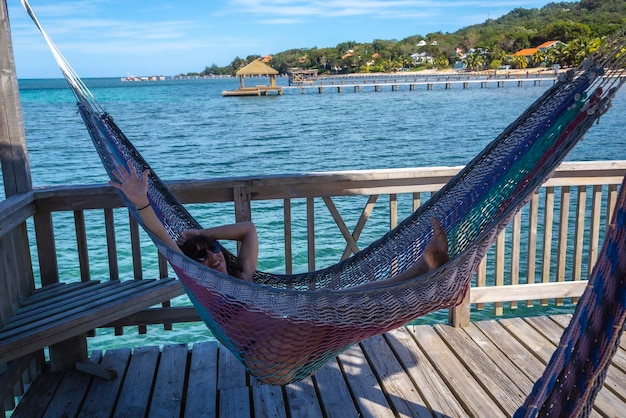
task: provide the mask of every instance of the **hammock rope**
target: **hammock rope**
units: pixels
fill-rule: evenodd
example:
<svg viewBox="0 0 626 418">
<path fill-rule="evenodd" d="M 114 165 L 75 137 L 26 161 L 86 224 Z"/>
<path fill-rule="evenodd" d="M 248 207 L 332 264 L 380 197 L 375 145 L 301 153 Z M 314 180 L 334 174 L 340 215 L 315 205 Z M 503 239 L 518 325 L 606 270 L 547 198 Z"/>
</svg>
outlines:
<svg viewBox="0 0 626 418">
<path fill-rule="evenodd" d="M 585 292 L 578 303 L 569 325 L 562 335 L 558 346 L 542 376 L 535 384 L 531 393 L 515 414 L 515 418 L 544 416 L 561 417 L 589 416 L 597 393 L 601 388 L 611 360 L 620 343 L 620 339 L 626 326 L 626 242 L 626 176 L 623 181 L 611 222 L 607 230 L 601 252 L 592 272 Z"/>
<path fill-rule="evenodd" d="M 400 225 L 355 255 L 335 265 L 309 273 L 282 275 L 258 271 L 252 284 L 214 271 L 169 248 L 147 231 L 161 252 L 165 255 L 184 286 L 197 311 L 218 340 L 243 362 L 249 372 L 264 383 L 285 384 L 305 378 L 354 343 L 398 327 L 424 314 L 457 305 L 462 301 L 480 261 L 498 235 L 552 173 L 589 128 L 609 108 L 611 99 L 624 82 L 623 29 L 579 67 L 564 75 L 445 186 Z M 104 166 L 110 176 L 116 165 L 133 164 L 138 173 L 151 168 L 109 115 L 104 111 L 43 30 L 26 1 L 21 1 L 48 43 L 78 102 L 78 108 Z M 410 267 L 421 255 L 432 234 L 430 220 L 438 218 L 450 242 L 450 262 L 431 273 L 400 283 L 363 289 L 353 288 L 359 284 L 383 280 Z M 201 227 L 157 176 L 150 169 L 148 197 L 159 218 L 175 241 L 183 230 Z M 138 211 L 121 195 L 133 215 L 141 223 Z"/>
</svg>

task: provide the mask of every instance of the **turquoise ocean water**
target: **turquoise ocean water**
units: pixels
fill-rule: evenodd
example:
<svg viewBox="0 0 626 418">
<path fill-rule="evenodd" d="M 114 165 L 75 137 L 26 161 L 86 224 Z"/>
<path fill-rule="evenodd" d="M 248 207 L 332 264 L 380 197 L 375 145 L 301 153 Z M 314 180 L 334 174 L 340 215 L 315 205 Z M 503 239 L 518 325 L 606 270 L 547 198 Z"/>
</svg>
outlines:
<svg viewBox="0 0 626 418">
<path fill-rule="evenodd" d="M 238 79 L 171 80 L 154 82 L 122 82 L 118 79 L 86 79 L 86 83 L 102 106 L 108 111 L 161 178 L 170 180 L 366 169 L 438 166 L 458 166 L 466 164 L 547 89 L 549 85 L 518 87 L 513 83 L 503 88 L 462 88 L 426 90 L 424 85 L 410 92 L 408 86 L 397 91 L 363 91 L 359 93 L 309 90 L 304 96 L 299 89 L 287 90 L 282 96 L 222 98 L 221 91 L 238 88 Z M 75 107 L 75 101 L 64 80 L 20 80 L 20 94 L 34 186 L 104 183 L 108 180 Z M 613 102 L 613 108 L 587 135 L 567 159 L 571 161 L 612 160 L 626 159 L 626 92 L 621 91 Z M 97 347 L 173 342 L 191 342 L 211 337 L 203 325 L 175 325 L 173 333 L 149 332 L 148 336 L 137 336 L 131 332 L 122 338 L 112 338 L 108 332 L 98 332 Z M 272 241 L 283 236 L 272 215 L 275 208 L 261 206 L 253 210 L 260 237 L 260 270 L 283 271 L 282 248 L 274 248 Z M 61 216 L 55 227 L 61 267 L 69 270 L 60 274 L 76 274 L 76 261 L 65 263 L 62 258 L 75 259 L 73 220 Z M 202 223 L 232 222 L 232 209 L 222 208 L 197 208 Z M 90 260 L 94 266 L 93 279 L 106 270 L 106 254 L 95 237 L 90 245 Z M 322 226 L 317 246 L 322 249 L 336 238 Z M 330 248 L 329 254 L 319 254 L 322 264 L 336 262 L 341 252 Z M 102 239 L 101 214 L 93 217 L 93 234 Z M 296 248 L 294 269 L 299 272 L 306 267 L 306 255 L 299 256 Z M 123 238 L 118 237 L 121 257 L 125 254 Z M 372 239 L 387 226 L 382 224 L 379 231 L 373 228 Z M 4 198 L 4 191 L 0 184 L 0 198 Z M 119 260 L 122 269 L 128 260 Z M 253 84 L 268 84 L 262 79 Z"/>
</svg>

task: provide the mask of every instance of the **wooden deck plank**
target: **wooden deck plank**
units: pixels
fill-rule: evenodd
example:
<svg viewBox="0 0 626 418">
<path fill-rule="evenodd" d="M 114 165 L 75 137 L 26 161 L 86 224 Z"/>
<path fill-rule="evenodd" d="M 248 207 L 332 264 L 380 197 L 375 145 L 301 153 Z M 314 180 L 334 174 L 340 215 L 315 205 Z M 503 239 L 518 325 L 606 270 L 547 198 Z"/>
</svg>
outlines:
<svg viewBox="0 0 626 418">
<path fill-rule="evenodd" d="M 39 375 L 35 380 L 27 392 L 29 398 L 29 402 L 19 402 L 16 408 L 11 415 L 12 418 L 35 418 L 42 417 L 53 397 L 55 392 L 62 380 L 63 372 L 48 372 Z"/>
<path fill-rule="evenodd" d="M 354 399 L 360 412 L 363 417 L 389 416 L 393 415 L 391 408 L 373 371 L 366 359 L 359 345 L 358 344 L 351 347 L 343 353 L 338 356 L 338 359 Z"/>
<path fill-rule="evenodd" d="M 474 343 L 497 365 L 501 372 L 505 373 L 511 380 L 511 382 L 521 390 L 524 398 L 531 392 L 534 382 L 535 381 L 522 374 L 520 370 L 496 345 L 491 343 L 487 336 L 481 332 L 477 326 L 472 325 L 464 330 Z M 509 339 L 514 339 L 511 335 Z"/>
<path fill-rule="evenodd" d="M 426 405 L 435 417 L 463 416 L 467 414 L 445 382 L 437 372 L 426 356 L 421 350 L 415 342 L 406 328 L 400 328 L 384 335 L 387 341 L 393 349 L 407 373 L 414 383 Z"/>
<path fill-rule="evenodd" d="M 358 412 L 346 384 L 342 373 L 336 360 L 331 360 L 323 366 L 314 376 L 321 402 L 321 405 L 324 415 L 330 418 L 340 418 L 358 416 Z"/>
<path fill-rule="evenodd" d="M 250 387 L 228 387 L 220 390 L 219 403 L 219 416 L 223 418 L 239 417 L 242 418 L 251 417 Z"/>
<path fill-rule="evenodd" d="M 92 377 L 84 373 L 79 372 L 75 370 L 65 372 L 60 384 L 56 391 L 43 416 L 45 418 L 54 418 L 68 416 L 76 416 L 81 406 L 83 400 L 86 395 L 88 387 Z"/>
<path fill-rule="evenodd" d="M 393 411 L 398 415 L 402 417 L 431 417 L 432 415 L 414 384 L 394 354 L 390 346 L 384 336 L 380 335 L 368 339 L 362 342 L 363 350 L 372 366 L 373 369 L 382 385 L 383 390 Z"/>
<path fill-rule="evenodd" d="M 523 402 L 527 394 L 517 386 L 514 379 L 510 378 L 508 373 L 502 371 L 501 367 L 505 367 L 509 364 L 504 363 L 504 365 L 496 364 L 492 359 L 485 355 L 481 348 L 474 343 L 467 333 L 462 332 L 447 325 L 438 324 L 434 326 L 434 330 L 440 335 L 443 341 L 456 353 L 457 357 L 497 404 L 509 415 L 512 415 Z"/>
<path fill-rule="evenodd" d="M 274 417 L 278 418 L 287 417 L 286 409 L 283 397 L 281 386 L 261 385 L 252 386 L 252 399 L 254 414 L 255 418 L 265 418 Z"/>
<path fill-rule="evenodd" d="M 188 352 L 187 344 L 164 345 L 161 354 L 159 364 L 149 411 L 150 417 L 158 418 L 160 417 L 167 418 L 181 416 Z"/>
<path fill-rule="evenodd" d="M 522 318 L 511 318 L 504 323 L 507 329 L 522 342 L 525 346 L 538 355 L 542 362 L 547 365 L 556 347 L 553 343 L 547 339 L 538 331 Z M 617 401 L 616 396 L 609 391 L 601 389 L 596 397 L 594 407 L 606 416 L 621 416 L 623 412 L 624 403 Z"/>
<path fill-rule="evenodd" d="M 291 418 L 309 418 L 322 416 L 322 413 L 319 401 L 315 390 L 315 386 L 312 377 L 307 377 L 301 381 L 284 386 L 289 411 Z"/>
<path fill-rule="evenodd" d="M 218 352 L 218 377 L 217 386 L 218 390 L 230 388 L 236 388 L 246 386 L 246 371 L 243 365 L 231 352 L 221 346 Z"/>
<path fill-rule="evenodd" d="M 618 348 L 615 353 L 612 360 L 612 364 L 621 371 L 626 373 L 626 350 L 622 350 L 621 348 Z"/>
<path fill-rule="evenodd" d="M 511 334 L 503 327 L 499 321 L 489 320 L 474 324 L 490 341 L 497 348 L 514 364 L 518 367 L 522 374 L 528 377 L 530 381 L 534 382 L 540 377 L 545 369 L 545 364 L 530 351 L 516 338 L 511 338 Z"/>
<path fill-rule="evenodd" d="M 121 389 L 123 378 L 130 361 L 131 351 L 129 348 L 118 348 L 106 351 L 100 364 L 104 367 L 112 369 L 117 373 L 118 378 L 110 380 L 97 379 L 93 379 L 91 385 L 78 416 L 80 418 L 103 418 L 111 416 Z"/>
<path fill-rule="evenodd" d="M 159 355 L 159 347 L 153 346 L 147 347 L 140 347 L 134 350 L 124 381 L 115 412 L 113 416 L 117 418 L 143 416 L 147 413 L 155 374 Z"/>
<path fill-rule="evenodd" d="M 79 412 L 93 377 L 87 374 L 75 370 L 71 370 L 65 372 L 59 386 L 56 391 L 43 416 L 44 418 L 71 417 L 76 416 Z M 99 363 L 102 359 L 102 354 L 100 350 L 95 350 L 89 360 L 95 363 Z"/>
<path fill-rule="evenodd" d="M 560 338 L 563 330 L 557 322 L 553 321 L 548 317 L 533 317 L 524 319 L 543 335 L 543 336 L 547 338 L 557 347 L 560 342 Z M 614 367 L 608 369 L 604 383 L 605 388 L 612 391 L 616 396 L 620 397 L 620 395 L 626 393 L 626 374 L 622 371 Z M 624 396 L 620 398 L 624 401 Z"/>
<path fill-rule="evenodd" d="M 467 413 L 473 416 L 491 417 L 502 416 L 503 412 L 500 408 L 489 396 L 472 375 L 458 359 L 452 351 L 446 345 L 431 327 L 423 326 L 411 327 L 411 331 L 418 344 L 427 355 L 437 371 L 444 377 L 455 396 L 467 410 Z"/>
<path fill-rule="evenodd" d="M 91 417 L 117 416 L 226 417 L 305 417 L 399 416 L 404 417 L 435 416 L 444 417 L 471 416 L 508 417 L 520 406 L 535 380 L 542 374 L 568 318 L 558 317 L 554 319 L 519 318 L 473 323 L 467 330 L 444 326 L 410 326 L 362 341 L 325 365 L 316 374 L 301 381 L 282 387 L 263 385 L 249 375 L 233 355 L 214 341 L 194 344 L 190 353 L 186 344 L 157 347 L 106 350 L 99 364 L 117 370 L 118 377 L 112 380 L 104 380 L 75 372 L 46 372 L 35 380 L 13 413 L 13 417 L 39 418 L 44 416 Z M 622 416 L 626 408 L 626 372 L 617 367 L 626 355 L 620 347 L 608 373 L 609 379 L 597 396 L 591 416 Z M 221 374 L 223 388 L 217 385 Z M 96 350 L 93 355 L 99 360 L 100 353 Z"/>
<path fill-rule="evenodd" d="M 217 396 L 217 367 L 218 345 L 216 341 L 195 343 L 192 349 L 191 361 L 189 368 L 189 373 L 185 407 L 185 418 L 195 418 L 200 417 L 205 414 L 208 416 L 216 416 L 217 412 L 216 410 L 217 406 L 216 402 Z"/>
</svg>

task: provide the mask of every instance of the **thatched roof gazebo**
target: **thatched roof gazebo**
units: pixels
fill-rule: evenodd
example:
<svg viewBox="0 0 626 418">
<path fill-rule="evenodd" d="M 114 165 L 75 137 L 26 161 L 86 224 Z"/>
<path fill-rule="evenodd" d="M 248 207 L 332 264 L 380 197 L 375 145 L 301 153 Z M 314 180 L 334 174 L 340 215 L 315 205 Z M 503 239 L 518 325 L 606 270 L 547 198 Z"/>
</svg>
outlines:
<svg viewBox="0 0 626 418">
<path fill-rule="evenodd" d="M 240 86 L 238 90 L 222 92 L 223 96 L 264 95 L 271 91 L 276 91 L 279 95 L 282 94 L 282 88 L 276 86 L 276 76 L 280 72 L 259 60 L 255 60 L 238 70 L 236 73 L 240 80 Z M 245 87 L 244 78 L 248 76 L 268 76 L 270 80 L 270 85 L 268 86 Z"/>
<path fill-rule="evenodd" d="M 240 87 L 243 88 L 244 86 L 244 78 L 247 76 L 269 76 L 270 80 L 270 87 L 276 87 L 276 76 L 280 73 L 273 68 L 259 60 L 255 60 L 238 70 L 236 74 L 240 79 Z"/>
</svg>

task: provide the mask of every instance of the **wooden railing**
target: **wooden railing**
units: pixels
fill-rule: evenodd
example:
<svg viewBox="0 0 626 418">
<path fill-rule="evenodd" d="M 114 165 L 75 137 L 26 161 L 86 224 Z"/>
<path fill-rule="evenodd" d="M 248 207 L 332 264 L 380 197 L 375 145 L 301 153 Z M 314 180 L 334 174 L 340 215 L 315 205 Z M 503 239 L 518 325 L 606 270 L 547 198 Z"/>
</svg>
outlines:
<svg viewBox="0 0 626 418">
<path fill-rule="evenodd" d="M 206 225 L 232 221 L 254 220 L 259 228 L 261 269 L 288 273 L 320 268 L 348 257 L 394 226 L 449 180 L 460 168 L 421 168 L 325 173 L 176 182 L 168 184 L 182 202 Z M 452 312 L 451 320 L 459 326 L 469 321 L 470 305 L 482 310 L 490 304 L 496 315 L 502 315 L 505 304 L 514 309 L 521 302 L 526 306 L 564 303 L 562 299 L 579 297 L 584 289 L 584 283 L 596 258 L 608 218 L 614 205 L 618 186 L 626 170 L 626 161 L 565 163 L 505 230 L 482 263 L 465 303 Z M 167 265 L 127 213 L 115 191 L 107 185 L 85 186 L 44 188 L 0 202 L 0 240 L 17 225 L 26 220 L 36 235 L 36 243 L 31 242 L 32 257 L 37 263 L 34 268 L 40 286 L 58 282 L 171 276 Z M 165 307 L 145 315 L 136 315 L 113 324 L 120 330 L 122 325 L 192 321 L 199 319 L 191 307 Z"/>
</svg>

